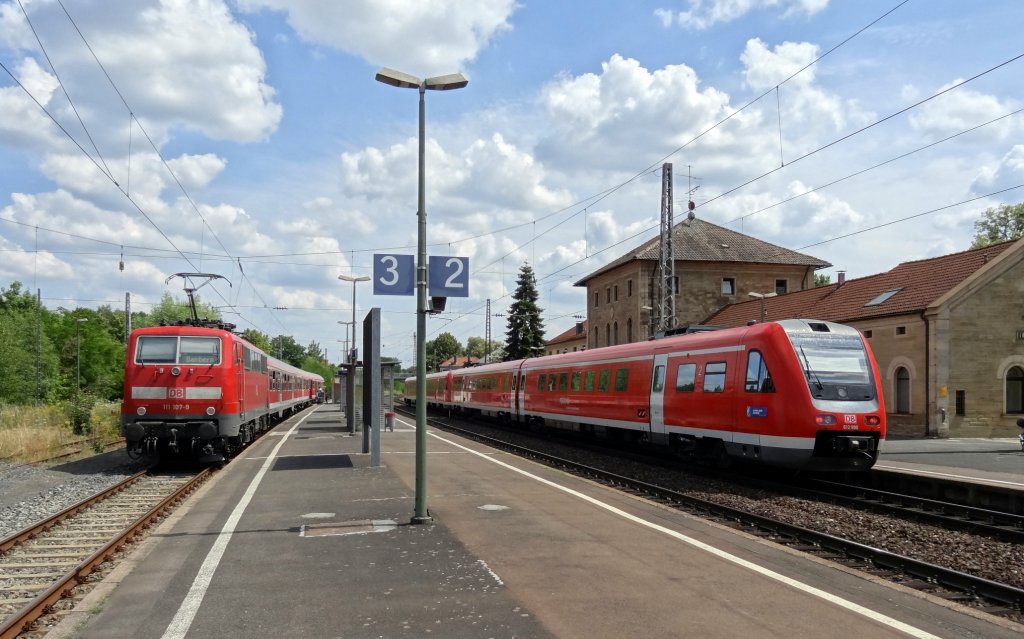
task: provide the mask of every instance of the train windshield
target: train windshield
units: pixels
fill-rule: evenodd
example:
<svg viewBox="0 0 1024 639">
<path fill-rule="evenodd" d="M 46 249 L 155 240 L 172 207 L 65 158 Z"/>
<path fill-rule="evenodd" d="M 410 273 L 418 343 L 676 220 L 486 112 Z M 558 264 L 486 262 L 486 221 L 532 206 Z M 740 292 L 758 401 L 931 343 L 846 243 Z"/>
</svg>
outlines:
<svg viewBox="0 0 1024 639">
<path fill-rule="evenodd" d="M 206 364 L 210 365 L 220 363 L 221 344 L 219 338 L 213 337 L 143 336 L 139 336 L 136 352 L 136 362 L 142 364 Z"/>
<path fill-rule="evenodd" d="M 872 381 L 866 351 L 859 337 L 852 335 L 816 334 L 804 334 L 798 333 L 789 335 L 791 341 L 810 384 L 819 386 L 823 384 L 852 385 L 870 385 Z"/>
</svg>

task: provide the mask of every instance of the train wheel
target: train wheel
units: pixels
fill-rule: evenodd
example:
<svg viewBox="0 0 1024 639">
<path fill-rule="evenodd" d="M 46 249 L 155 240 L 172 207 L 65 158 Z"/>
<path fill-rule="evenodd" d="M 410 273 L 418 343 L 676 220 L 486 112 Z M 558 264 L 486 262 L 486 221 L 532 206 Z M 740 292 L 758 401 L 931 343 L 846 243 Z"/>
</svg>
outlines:
<svg viewBox="0 0 1024 639">
<path fill-rule="evenodd" d="M 715 449 L 713 458 L 715 467 L 722 469 L 728 469 L 732 464 L 732 460 L 727 451 L 724 442 L 719 442 Z"/>
</svg>

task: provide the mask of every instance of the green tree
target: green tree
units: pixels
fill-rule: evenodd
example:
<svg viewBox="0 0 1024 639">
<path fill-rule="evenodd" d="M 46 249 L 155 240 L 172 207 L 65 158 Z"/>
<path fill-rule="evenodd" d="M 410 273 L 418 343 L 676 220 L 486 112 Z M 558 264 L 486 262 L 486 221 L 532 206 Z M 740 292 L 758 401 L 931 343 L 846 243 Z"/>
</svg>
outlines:
<svg viewBox="0 0 1024 639">
<path fill-rule="evenodd" d="M 191 308 L 187 299 L 183 301 L 173 297 L 165 291 L 160 302 L 155 305 L 149 313 L 150 326 L 160 325 L 162 323 L 168 324 L 191 319 Z M 197 295 L 196 302 L 197 313 L 200 318 L 216 320 L 221 319 L 221 314 L 215 307 L 204 303 Z"/>
<path fill-rule="evenodd" d="M 532 267 L 528 264 L 524 264 L 517 280 L 517 288 L 513 295 L 514 301 L 509 310 L 506 337 L 504 361 L 516 360 L 543 355 L 544 347 L 544 331 L 543 322 L 540 315 L 542 310 L 536 305 L 539 298 L 536 286 L 536 280 Z"/>
<path fill-rule="evenodd" d="M 828 286 L 831 282 L 831 277 L 827 274 L 815 274 L 814 278 L 814 287 Z"/>
<path fill-rule="evenodd" d="M 271 348 L 267 353 L 296 367 L 300 367 L 307 354 L 305 350 L 292 336 L 278 335 L 271 340 Z"/>
<path fill-rule="evenodd" d="M 272 354 L 273 347 L 269 336 L 257 330 L 249 328 L 244 330 L 241 334 L 242 337 L 261 350 L 268 354 Z"/>
<path fill-rule="evenodd" d="M 440 334 L 437 338 L 428 341 L 425 346 L 426 350 L 426 366 L 428 371 L 437 371 L 441 363 L 451 358 L 463 354 L 463 350 L 460 343 L 451 333 L 445 332 Z"/>
<path fill-rule="evenodd" d="M 465 351 L 466 355 L 477 358 L 483 363 L 485 355 L 489 355 L 488 361 L 493 362 L 502 361 L 504 353 L 503 343 L 491 340 L 489 353 L 487 353 L 485 337 L 468 337 Z"/>
<path fill-rule="evenodd" d="M 994 208 L 986 209 L 979 220 L 974 223 L 975 233 L 971 248 L 979 248 L 1005 241 L 1018 239 L 1024 235 L 1024 202 L 1013 205 L 1004 204 Z"/>
</svg>

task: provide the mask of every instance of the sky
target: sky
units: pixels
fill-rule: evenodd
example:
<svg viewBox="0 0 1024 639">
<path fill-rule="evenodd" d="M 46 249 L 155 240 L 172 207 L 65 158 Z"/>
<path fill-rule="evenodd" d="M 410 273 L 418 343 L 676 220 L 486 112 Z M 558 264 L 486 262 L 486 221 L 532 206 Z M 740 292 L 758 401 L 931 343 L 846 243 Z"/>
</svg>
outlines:
<svg viewBox="0 0 1024 639">
<path fill-rule="evenodd" d="M 303 346 L 315 341 L 337 363 L 350 333 L 353 285 L 337 275 L 371 276 L 374 254 L 415 255 L 417 238 L 418 93 L 374 81 L 383 66 L 423 78 L 461 72 L 470 81 L 464 89 L 426 92 L 425 176 L 428 254 L 469 258 L 469 298 L 449 298 L 446 312 L 429 317 L 426 340 L 448 331 L 461 340 L 486 334 L 485 300 L 492 300 L 492 339 L 503 340 L 517 276 L 524 263 L 534 268 L 549 340 L 586 315 L 586 291 L 573 283 L 658 234 L 663 163 L 672 163 L 675 217 L 682 220 L 691 199 L 701 219 L 831 263 L 820 274 L 853 278 L 879 273 L 901 263 L 966 250 L 984 210 L 1024 199 L 1024 40 L 1024 4 L 1016 0 L 973 2 L 934 0 L 664 0 L 557 2 L 498 0 L 0 0 L 0 286 L 19 281 L 52 309 L 122 305 L 129 292 L 134 310 L 148 310 L 165 292 L 184 300 L 180 271 L 219 274 L 199 294 L 239 328 L 292 336 Z M 415 297 L 374 295 L 369 282 L 355 285 L 357 321 L 373 306 L 381 309 L 383 354 L 414 362 Z"/>
</svg>

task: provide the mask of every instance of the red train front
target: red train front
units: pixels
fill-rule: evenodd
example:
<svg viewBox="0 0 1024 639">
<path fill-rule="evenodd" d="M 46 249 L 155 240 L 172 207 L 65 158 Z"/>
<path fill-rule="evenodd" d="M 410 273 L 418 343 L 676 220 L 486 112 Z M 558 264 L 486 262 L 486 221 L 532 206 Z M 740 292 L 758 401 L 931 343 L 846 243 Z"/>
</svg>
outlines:
<svg viewBox="0 0 1024 639">
<path fill-rule="evenodd" d="M 493 415 L 511 421 L 575 429 L 671 446 L 682 455 L 721 461 L 738 458 L 775 466 L 812 470 L 867 470 L 876 462 L 885 431 L 884 403 L 876 363 L 863 337 L 850 326 L 811 320 L 785 320 L 732 329 L 701 332 L 645 342 L 490 365 L 428 376 L 429 402 L 469 412 Z M 411 378 L 406 385 L 408 399 L 415 380 Z"/>
<path fill-rule="evenodd" d="M 200 326 L 183 325 L 142 328 L 132 332 L 127 354 L 121 424 L 129 453 L 181 455 L 207 462 L 219 461 L 234 454 L 260 433 L 270 427 L 275 417 L 282 417 L 313 402 L 323 385 L 322 377 L 296 368 L 272 358 L 230 331 L 231 325 Z"/>
</svg>

